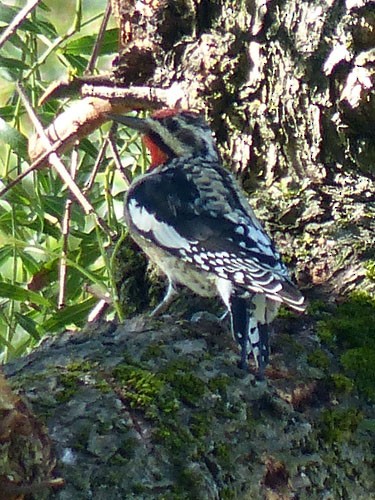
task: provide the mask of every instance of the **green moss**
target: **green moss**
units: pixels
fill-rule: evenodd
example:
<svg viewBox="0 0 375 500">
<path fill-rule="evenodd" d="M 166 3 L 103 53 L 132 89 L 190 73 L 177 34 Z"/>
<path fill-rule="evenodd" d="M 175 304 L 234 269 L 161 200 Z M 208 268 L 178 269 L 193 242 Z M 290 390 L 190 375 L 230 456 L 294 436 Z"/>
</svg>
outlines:
<svg viewBox="0 0 375 500">
<path fill-rule="evenodd" d="M 311 300 L 308 305 L 307 308 L 307 314 L 317 319 L 319 318 L 326 317 L 328 313 L 332 314 L 333 310 L 333 305 L 327 302 L 320 300 Z"/>
<path fill-rule="evenodd" d="M 56 396 L 56 400 L 60 403 L 63 403 L 68 401 L 77 393 L 79 384 L 79 379 L 77 376 L 67 373 L 69 374 L 64 373 L 60 375 L 59 380 L 60 383 L 63 388 Z"/>
<path fill-rule="evenodd" d="M 227 470 L 231 470 L 231 469 L 233 458 L 231 451 L 231 448 L 229 443 L 225 442 L 220 442 L 216 444 L 214 451 L 215 456 L 216 456 L 220 466 Z"/>
<path fill-rule="evenodd" d="M 296 335 L 280 332 L 275 339 L 278 345 L 283 352 L 288 353 L 289 356 L 293 356 L 296 358 L 305 353 L 305 349 L 301 343 Z"/>
<path fill-rule="evenodd" d="M 167 379 L 176 393 L 176 397 L 186 403 L 192 405 L 197 405 L 199 401 L 205 393 L 205 384 L 200 378 L 189 372 L 188 373 L 182 372 L 176 372 L 172 378 Z"/>
<path fill-rule="evenodd" d="M 193 414 L 189 426 L 190 430 L 193 436 L 200 440 L 204 439 L 209 433 L 211 428 L 212 422 L 206 412 L 202 412 Z"/>
<path fill-rule="evenodd" d="M 228 486 L 226 486 L 221 490 L 220 494 L 220 498 L 223 500 L 233 500 L 238 498 L 238 496 L 233 490 L 233 489 Z"/>
<path fill-rule="evenodd" d="M 348 377 L 340 373 L 336 373 L 331 376 L 331 380 L 333 384 L 336 393 L 341 394 L 348 394 L 353 390 L 354 384 L 353 380 L 352 380 Z"/>
<path fill-rule="evenodd" d="M 361 292 L 352 295 L 347 301 L 339 305 L 334 315 L 319 323 L 318 327 L 318 331 L 320 338 L 332 347 L 337 347 L 341 352 L 341 361 L 345 376 L 351 378 L 357 388 L 367 397 L 371 399 L 375 399 L 375 373 L 373 368 L 375 364 L 375 298 L 368 294 Z"/>
<path fill-rule="evenodd" d="M 208 388 L 213 392 L 218 392 L 223 393 L 231 382 L 231 381 L 228 375 L 220 375 L 218 376 L 213 378 L 209 380 L 208 384 Z"/>
<path fill-rule="evenodd" d="M 94 364 L 87 361 L 77 360 L 66 365 L 66 370 L 71 373 L 80 374 L 89 372 L 93 368 Z"/>
<path fill-rule="evenodd" d="M 122 463 L 127 462 L 134 457 L 135 450 L 137 449 L 138 443 L 136 438 L 126 436 L 123 440 L 119 449 L 116 454 L 112 457 L 113 463 Z"/>
<path fill-rule="evenodd" d="M 199 468 L 195 468 L 194 466 L 186 467 L 185 462 L 181 462 L 183 463 L 176 464 L 177 472 L 177 485 L 173 488 L 173 492 L 176 496 L 175 498 L 179 500 L 188 499 L 194 500 L 202 497 L 202 491 L 204 491 L 204 482 L 203 475 Z"/>
<path fill-rule="evenodd" d="M 137 483 L 132 486 L 132 493 L 135 494 L 139 495 L 143 494 L 147 491 L 146 487 L 142 484 L 141 483 Z"/>
<path fill-rule="evenodd" d="M 95 386 L 98 390 L 104 394 L 109 393 L 113 390 L 109 383 L 104 379 L 100 379 L 95 382 Z"/>
<path fill-rule="evenodd" d="M 362 292 L 354 294 L 345 302 L 339 305 L 335 314 L 331 317 L 320 324 L 318 333 L 321 335 L 321 329 L 324 329 L 325 334 L 329 333 L 341 347 L 349 348 L 360 347 L 366 345 L 375 349 L 375 299 L 368 294 Z"/>
<path fill-rule="evenodd" d="M 58 375 L 59 385 L 63 388 L 56 396 L 56 400 L 61 403 L 68 401 L 76 394 L 82 382 L 85 373 L 92 371 L 94 364 L 80 360 L 69 363 L 64 369 L 64 371 L 59 371 Z"/>
<path fill-rule="evenodd" d="M 366 270 L 366 275 L 368 279 L 375 282 L 375 261 L 371 260 L 370 260 L 366 262 L 364 266 Z"/>
<path fill-rule="evenodd" d="M 360 347 L 362 348 L 348 349 L 341 357 L 341 362 L 347 373 L 347 374 L 351 376 L 359 390 L 367 397 L 372 400 L 375 400 L 375 349 L 371 349 L 366 347 Z"/>
<path fill-rule="evenodd" d="M 124 399 L 128 401 L 131 407 L 143 412 L 144 416 L 152 421 L 153 432 L 152 437 L 154 442 L 163 447 L 163 453 L 169 453 L 169 457 L 176 479 L 175 485 L 165 498 L 188 499 L 199 498 L 204 490 L 204 481 L 202 472 L 199 467 L 186 467 L 186 464 L 198 464 L 200 456 L 206 452 L 208 446 L 215 449 L 222 465 L 227 470 L 231 470 L 232 462 L 230 446 L 224 443 L 215 448 L 214 433 L 211 409 L 216 400 L 207 397 L 210 391 L 223 393 L 223 397 L 217 398 L 217 403 L 222 405 L 226 413 L 226 418 L 238 418 L 238 408 L 228 408 L 224 395 L 230 382 L 229 376 L 219 376 L 212 379 L 208 384 L 196 374 L 196 365 L 184 357 L 164 366 L 161 372 L 154 373 L 141 364 L 124 364 L 113 369 L 112 375 Z M 129 461 L 132 451 L 124 447 L 115 458 L 118 463 Z M 186 409 L 180 413 L 179 409 L 184 404 Z"/>
<path fill-rule="evenodd" d="M 150 294 L 151 280 L 147 271 L 147 260 L 145 256 L 127 233 L 112 260 L 114 264 L 114 279 L 116 283 L 118 296 L 125 315 L 125 317 L 144 310 L 149 306 L 151 298 Z"/>
<path fill-rule="evenodd" d="M 307 356 L 307 360 L 309 364 L 317 368 L 319 368 L 323 370 L 327 370 L 329 368 L 330 362 L 328 357 L 327 354 L 320 349 L 316 349 Z"/>
<path fill-rule="evenodd" d="M 174 421 L 167 419 L 164 421 L 159 423 L 155 433 L 155 439 L 161 443 L 170 450 L 172 451 L 174 459 L 182 453 L 186 456 L 196 451 L 196 447 L 195 445 L 196 441 L 190 433 L 181 426 L 178 425 L 178 421 Z"/>
<path fill-rule="evenodd" d="M 159 343 L 154 343 L 149 345 L 142 356 L 142 361 L 147 361 L 151 359 L 157 358 L 161 356 L 163 352 L 163 345 Z"/>
<path fill-rule="evenodd" d="M 326 442 L 330 443 L 347 441 L 363 419 L 363 414 L 353 407 L 348 409 L 327 409 L 322 412 L 320 423 L 320 435 Z"/>
<path fill-rule="evenodd" d="M 326 321 L 321 321 L 317 323 L 317 332 L 320 339 L 323 342 L 328 346 L 331 347 L 335 346 L 335 335 L 329 324 L 328 325 Z"/>
<path fill-rule="evenodd" d="M 115 368 L 112 373 L 116 380 L 120 382 L 123 395 L 129 402 L 132 408 L 143 409 L 147 409 L 154 404 L 156 399 L 164 386 L 164 381 L 157 375 L 149 371 L 132 366 L 122 365 Z"/>
<path fill-rule="evenodd" d="M 283 318 L 287 319 L 292 318 L 296 315 L 295 314 L 285 307 L 281 306 L 278 311 L 277 317 L 278 316 L 279 318 Z"/>
</svg>

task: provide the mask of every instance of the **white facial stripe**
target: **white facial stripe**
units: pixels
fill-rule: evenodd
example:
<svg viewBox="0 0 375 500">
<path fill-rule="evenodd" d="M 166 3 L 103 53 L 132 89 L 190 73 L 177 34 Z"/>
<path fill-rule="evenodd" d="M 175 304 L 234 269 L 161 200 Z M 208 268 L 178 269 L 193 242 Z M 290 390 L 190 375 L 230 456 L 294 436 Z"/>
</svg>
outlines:
<svg viewBox="0 0 375 500">
<path fill-rule="evenodd" d="M 162 139 L 168 147 L 170 147 L 174 153 L 178 156 L 182 156 L 186 153 L 186 149 L 183 145 L 181 148 L 181 144 L 172 133 L 157 120 L 151 118 L 150 120 L 152 123 L 152 128 Z"/>
</svg>

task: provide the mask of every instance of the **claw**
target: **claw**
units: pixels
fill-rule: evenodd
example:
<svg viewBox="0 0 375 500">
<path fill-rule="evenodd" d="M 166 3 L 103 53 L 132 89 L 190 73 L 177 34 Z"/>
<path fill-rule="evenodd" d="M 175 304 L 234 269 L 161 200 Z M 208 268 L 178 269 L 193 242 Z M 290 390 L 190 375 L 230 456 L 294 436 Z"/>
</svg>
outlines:
<svg viewBox="0 0 375 500">
<path fill-rule="evenodd" d="M 172 281 L 169 281 L 169 282 L 166 294 L 162 301 L 160 303 L 150 314 L 151 317 L 155 317 L 165 312 L 173 301 L 175 300 L 178 294 L 178 292 L 174 286 Z"/>
</svg>

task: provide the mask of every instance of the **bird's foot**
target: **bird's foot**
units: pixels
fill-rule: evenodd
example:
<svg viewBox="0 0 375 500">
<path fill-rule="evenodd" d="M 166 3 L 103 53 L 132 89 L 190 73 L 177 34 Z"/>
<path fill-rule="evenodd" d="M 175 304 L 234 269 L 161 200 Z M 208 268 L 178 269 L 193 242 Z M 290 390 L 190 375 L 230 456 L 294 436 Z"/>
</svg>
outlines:
<svg viewBox="0 0 375 500">
<path fill-rule="evenodd" d="M 174 300 L 175 300 L 178 294 L 178 292 L 175 288 L 171 282 L 170 282 L 168 286 L 167 292 L 165 296 L 158 306 L 153 310 L 150 314 L 151 317 L 155 317 L 160 315 L 166 311 Z"/>
</svg>

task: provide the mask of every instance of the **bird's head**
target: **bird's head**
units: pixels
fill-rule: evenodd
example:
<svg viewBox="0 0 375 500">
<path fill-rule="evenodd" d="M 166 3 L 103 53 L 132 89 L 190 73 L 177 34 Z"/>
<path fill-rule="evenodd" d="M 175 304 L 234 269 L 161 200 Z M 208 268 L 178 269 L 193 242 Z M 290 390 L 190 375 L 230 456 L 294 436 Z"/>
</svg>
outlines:
<svg viewBox="0 0 375 500">
<path fill-rule="evenodd" d="M 196 156 L 202 156 L 209 160 L 217 161 L 219 156 L 212 133 L 207 123 L 199 114 L 189 111 L 183 111 L 175 109 L 163 109 L 156 112 L 150 117 L 144 119 L 139 117 L 109 114 L 108 117 L 142 133 L 144 143 L 151 155 L 151 169 L 178 157 Z"/>
</svg>

